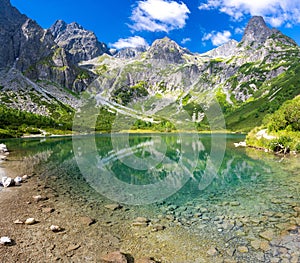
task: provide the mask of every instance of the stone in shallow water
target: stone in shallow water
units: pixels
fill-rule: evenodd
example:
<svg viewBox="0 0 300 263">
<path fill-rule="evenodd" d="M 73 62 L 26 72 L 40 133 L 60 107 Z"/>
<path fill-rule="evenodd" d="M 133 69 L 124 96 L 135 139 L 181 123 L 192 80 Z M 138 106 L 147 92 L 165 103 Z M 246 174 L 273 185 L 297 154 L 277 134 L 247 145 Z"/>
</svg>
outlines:
<svg viewBox="0 0 300 263">
<path fill-rule="evenodd" d="M 50 213 L 54 212 L 54 209 L 53 208 L 45 207 L 46 208 L 42 208 L 42 212 L 46 213 Z"/>
<path fill-rule="evenodd" d="M 49 198 L 39 195 L 35 196 L 33 196 L 34 201 L 38 202 L 47 200 Z"/>
<path fill-rule="evenodd" d="M 137 222 L 133 222 L 132 225 L 132 226 L 139 227 L 147 227 L 148 225 L 148 223 Z"/>
<path fill-rule="evenodd" d="M 239 246 L 237 249 L 238 252 L 243 253 L 248 253 L 249 251 L 247 247 L 245 246 Z"/>
<path fill-rule="evenodd" d="M 113 252 L 106 255 L 102 257 L 100 262 L 103 263 L 128 263 L 128 261 L 125 255 L 122 253 L 118 251 L 114 252 Z"/>
<path fill-rule="evenodd" d="M 218 250 L 214 247 L 211 247 L 207 252 L 208 255 L 211 256 L 216 256 L 218 254 Z"/>
<path fill-rule="evenodd" d="M 105 208 L 106 208 L 113 211 L 123 208 L 122 207 L 120 204 L 108 204 L 110 205 L 106 205 Z"/>
<path fill-rule="evenodd" d="M 161 225 L 154 225 L 152 229 L 153 232 L 161 231 L 165 229 L 165 226 Z"/>
<path fill-rule="evenodd" d="M 295 212 L 300 213 L 300 207 L 295 207 L 293 208 Z"/>
<path fill-rule="evenodd" d="M 28 225 L 32 225 L 38 222 L 34 219 L 36 218 L 28 218 L 27 220 L 26 218 L 25 224 Z"/>
<path fill-rule="evenodd" d="M 59 232 L 63 231 L 63 229 L 59 226 L 55 225 L 51 225 L 50 228 L 51 231 L 56 233 Z"/>
<path fill-rule="evenodd" d="M 237 231 L 236 231 L 235 235 L 238 237 L 246 236 L 246 233 L 240 230 L 239 230 Z"/>
<path fill-rule="evenodd" d="M 250 241 L 252 242 L 250 243 L 252 247 L 256 250 L 260 249 L 260 247 L 261 241 L 259 240 L 252 240 L 254 241 Z"/>
<path fill-rule="evenodd" d="M 136 222 L 145 223 L 149 223 L 150 221 L 150 220 L 144 217 L 138 217 L 133 221 Z"/>
<path fill-rule="evenodd" d="M 271 248 L 268 241 L 262 241 L 260 244 L 260 249 L 264 251 L 265 252 L 271 249 Z"/>
<path fill-rule="evenodd" d="M 137 263 L 157 263 L 157 261 L 156 261 L 152 258 L 140 258 L 142 259 L 138 259 L 133 262 Z"/>
<path fill-rule="evenodd" d="M 96 222 L 95 221 L 95 220 L 89 217 L 85 217 L 87 216 L 83 217 L 80 217 L 79 220 L 82 225 L 90 226 L 91 225 Z"/>
<path fill-rule="evenodd" d="M 229 203 L 231 207 L 232 206 L 239 206 L 240 204 L 238 201 L 234 201 Z"/>
<path fill-rule="evenodd" d="M 259 233 L 259 236 L 269 241 L 272 241 L 275 235 L 273 231 L 271 230 L 266 230 L 266 231 Z"/>
<path fill-rule="evenodd" d="M 74 244 L 70 245 L 67 249 L 67 252 L 70 252 L 76 250 L 82 246 L 79 245 Z"/>
</svg>

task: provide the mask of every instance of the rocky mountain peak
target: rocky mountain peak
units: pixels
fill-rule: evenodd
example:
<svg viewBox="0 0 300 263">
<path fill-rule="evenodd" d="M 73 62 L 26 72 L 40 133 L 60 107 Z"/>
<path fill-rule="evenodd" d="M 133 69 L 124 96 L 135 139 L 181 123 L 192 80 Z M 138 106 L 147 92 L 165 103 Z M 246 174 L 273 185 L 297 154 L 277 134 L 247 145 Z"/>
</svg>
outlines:
<svg viewBox="0 0 300 263">
<path fill-rule="evenodd" d="M 263 43 L 272 35 L 273 31 L 273 30 L 268 27 L 265 22 L 262 16 L 253 16 L 249 21 L 246 28 L 241 42 L 245 45 L 255 45 L 257 46 Z"/>
<path fill-rule="evenodd" d="M 159 61 L 164 61 L 168 63 L 173 63 L 177 64 L 182 63 L 184 62 L 183 55 L 186 53 L 190 53 L 189 51 L 181 47 L 174 41 L 167 37 L 160 39 L 154 41 L 152 45 L 149 49 L 148 52 L 149 58 L 158 60 Z"/>
<path fill-rule="evenodd" d="M 61 20 L 57 20 L 52 26 L 50 29 L 51 32 L 55 39 L 56 38 L 62 33 L 60 32 L 64 32 L 65 31 L 67 27 L 67 23 L 65 21 Z"/>
<path fill-rule="evenodd" d="M 104 53 L 110 53 L 105 43 L 99 42 L 95 34 L 91 31 L 84 29 L 82 26 L 75 22 L 68 24 L 62 20 L 58 20 L 51 26 L 50 30 L 55 39 L 56 44 L 63 48 L 72 55 L 72 61 L 75 63 L 86 60 L 89 60 L 101 55 Z"/>
<path fill-rule="evenodd" d="M 214 58 L 221 57 L 230 57 L 234 55 L 236 51 L 236 46 L 237 48 L 238 42 L 235 40 L 233 39 L 224 44 L 203 54 L 202 55 L 202 56 Z"/>
<path fill-rule="evenodd" d="M 1 0 L 0 3 L 0 23 L 1 27 L 6 27 L 15 25 L 19 25 L 25 21 L 26 20 L 26 16 L 21 14 L 16 8 L 11 5 L 10 0 Z"/>
</svg>

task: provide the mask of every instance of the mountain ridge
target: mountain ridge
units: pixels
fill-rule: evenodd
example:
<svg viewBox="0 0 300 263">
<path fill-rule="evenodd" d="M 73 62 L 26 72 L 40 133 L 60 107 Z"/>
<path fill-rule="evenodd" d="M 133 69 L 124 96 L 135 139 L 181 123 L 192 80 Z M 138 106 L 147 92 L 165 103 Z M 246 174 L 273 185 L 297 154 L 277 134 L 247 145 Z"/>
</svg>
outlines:
<svg viewBox="0 0 300 263">
<path fill-rule="evenodd" d="M 137 49 L 131 48 L 120 50 L 112 54 L 104 43 L 100 42 L 94 33 L 85 29 L 75 22 L 69 24 L 59 19 L 50 29 L 44 30 L 34 21 L 21 14 L 6 0 L 1 3 L 0 28 L 8 38 L 16 40 L 9 44 L 0 38 L 0 77 L 0 100 L 4 105 L 48 116 L 63 121 L 71 121 L 73 112 L 81 105 L 77 96 L 83 92 L 95 94 L 101 99 L 103 108 L 116 113 L 119 109 L 123 113 L 134 111 L 145 117 L 145 121 L 152 118 L 162 120 L 171 117 L 180 118 L 182 112 L 187 112 L 197 127 L 201 129 L 207 125 L 203 120 L 204 111 L 213 101 L 214 96 L 224 113 L 228 128 L 236 130 L 248 130 L 260 123 L 265 115 L 277 109 L 283 101 L 299 94 L 298 78 L 300 51 L 299 47 L 294 41 L 277 30 L 268 28 L 262 17 L 253 17 L 248 24 L 241 42 L 233 40 L 203 54 L 192 53 L 167 37 L 155 40 L 150 47 Z M 20 105 L 15 104 L 19 101 Z"/>
<path fill-rule="evenodd" d="M 101 55 L 105 53 L 110 54 L 109 50 L 105 43 L 99 41 L 95 34 L 91 31 L 84 29 L 82 26 L 75 22 L 68 24 L 61 20 L 57 20 L 49 29 L 53 36 L 56 44 L 67 51 L 72 55 L 72 61 L 76 64 L 84 60 L 89 60 Z"/>
</svg>

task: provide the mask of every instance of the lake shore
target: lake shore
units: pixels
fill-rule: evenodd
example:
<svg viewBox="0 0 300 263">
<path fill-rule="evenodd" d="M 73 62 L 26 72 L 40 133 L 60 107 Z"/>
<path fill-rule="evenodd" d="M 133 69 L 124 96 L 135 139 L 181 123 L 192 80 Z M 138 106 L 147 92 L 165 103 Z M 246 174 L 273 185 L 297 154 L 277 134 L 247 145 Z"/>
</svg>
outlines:
<svg viewBox="0 0 300 263">
<path fill-rule="evenodd" d="M 179 262 L 188 262 L 192 263 L 195 257 L 204 262 L 207 257 L 205 250 L 195 253 L 186 244 L 196 245 L 197 241 L 192 239 L 181 228 L 169 228 L 159 232 L 153 231 L 153 224 L 147 221 L 147 226 L 133 226 L 135 219 L 128 216 L 128 211 L 132 209 L 127 207 L 111 208 L 117 204 L 103 203 L 96 211 L 91 204 L 87 204 L 71 195 L 67 187 L 58 191 L 52 187 L 50 182 L 46 180 L 27 167 L 23 167 L 22 160 L 15 160 L 11 157 L 3 165 L 6 175 L 12 177 L 29 174 L 28 178 L 19 186 L 4 188 L 0 192 L 0 222 L 1 236 L 11 237 L 12 242 L 11 246 L 0 245 L 0 261 L 8 263 L 23 262 L 109 262 L 102 259 L 117 251 L 127 255 L 128 262 L 138 262 L 143 263 L 160 262 L 164 263 Z M 30 226 L 23 223 L 29 218 L 34 218 L 36 222 Z M 53 225 L 59 226 L 62 231 L 54 232 L 49 228 Z M 136 214 L 141 217 L 145 214 Z"/>
<path fill-rule="evenodd" d="M 28 180 L 18 187 L 6 188 L 0 191 L 0 221 L 1 236 L 9 236 L 13 241 L 13 246 L 0 246 L 0 262 L 108 262 L 102 259 L 114 252 L 120 251 L 129 258 L 134 258 L 135 263 L 153 262 L 170 263 L 235 262 L 252 262 L 247 260 L 269 258 L 282 260 L 286 257 L 296 263 L 300 256 L 296 252 L 300 244 L 297 240 L 300 234 L 300 209 L 296 196 L 284 194 L 285 199 L 268 201 L 277 209 L 249 215 L 245 213 L 245 205 L 232 198 L 231 202 L 209 199 L 205 202 L 199 202 L 178 206 L 168 203 L 157 206 L 144 208 L 126 205 L 120 205 L 102 197 L 97 193 L 81 178 L 76 180 L 69 177 L 57 174 L 46 176 L 34 167 L 39 160 L 48 158 L 51 152 L 39 153 L 33 156 L 17 156 L 12 152 L 7 161 L 2 165 L 7 176 L 14 177 L 29 174 Z M 15 224 L 16 219 L 22 222 L 29 218 L 33 218 L 37 221 L 34 225 Z M 280 252 L 283 240 L 285 245 L 289 247 L 289 251 Z M 49 228 L 54 225 L 60 227 L 60 231 L 54 232 Z M 65 174 L 71 168 L 68 163 L 65 170 L 59 170 L 61 174 Z M 282 207 L 288 212 L 284 213 L 274 211 Z M 191 231 L 193 222 L 197 228 Z M 46 167 L 51 170 L 51 165 Z M 150 261 L 151 256 L 154 260 Z"/>
</svg>

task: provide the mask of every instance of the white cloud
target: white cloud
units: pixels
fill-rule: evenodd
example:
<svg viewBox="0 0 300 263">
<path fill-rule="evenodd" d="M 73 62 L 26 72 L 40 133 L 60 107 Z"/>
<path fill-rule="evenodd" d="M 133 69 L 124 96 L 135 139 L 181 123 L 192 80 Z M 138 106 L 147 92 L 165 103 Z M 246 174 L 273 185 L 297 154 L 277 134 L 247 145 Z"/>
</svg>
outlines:
<svg viewBox="0 0 300 263">
<path fill-rule="evenodd" d="M 204 35 L 201 41 L 206 41 L 211 40 L 212 44 L 215 46 L 219 46 L 223 44 L 228 42 L 229 41 L 231 36 L 231 32 L 226 30 L 222 32 L 211 31 L 213 32 L 205 34 Z"/>
<path fill-rule="evenodd" d="M 284 25 L 289 26 L 292 24 L 296 24 L 300 23 L 300 1 L 296 0 L 235 0 L 206 0 L 207 2 L 200 5 L 199 8 L 201 10 L 218 10 L 231 16 L 234 20 L 238 20 L 242 19 L 246 15 L 252 15 L 250 16 L 259 15 L 264 16 L 267 22 L 269 22 L 272 26 L 276 27 Z"/>
<path fill-rule="evenodd" d="M 245 29 L 246 28 L 238 28 L 240 27 L 234 29 L 235 34 L 243 34 Z"/>
<path fill-rule="evenodd" d="M 191 41 L 191 38 L 185 38 L 181 40 L 181 44 L 186 44 L 186 43 Z"/>
<path fill-rule="evenodd" d="M 184 27 L 188 18 L 188 15 L 190 12 L 187 6 L 183 2 L 179 3 L 174 1 L 164 0 L 145 0 L 143 1 L 139 1 L 137 7 L 134 8 L 132 12 L 131 19 L 134 23 L 130 27 L 136 31 L 143 31 L 143 30 L 152 32 L 161 31 L 168 32 L 175 29 L 180 29 Z"/>
<path fill-rule="evenodd" d="M 113 47 L 118 49 L 127 48 L 146 47 L 150 46 L 149 45 L 144 38 L 143 38 L 139 36 L 133 36 L 135 37 L 130 37 L 126 39 L 122 38 L 117 41 L 116 43 L 110 45 Z"/>
</svg>

